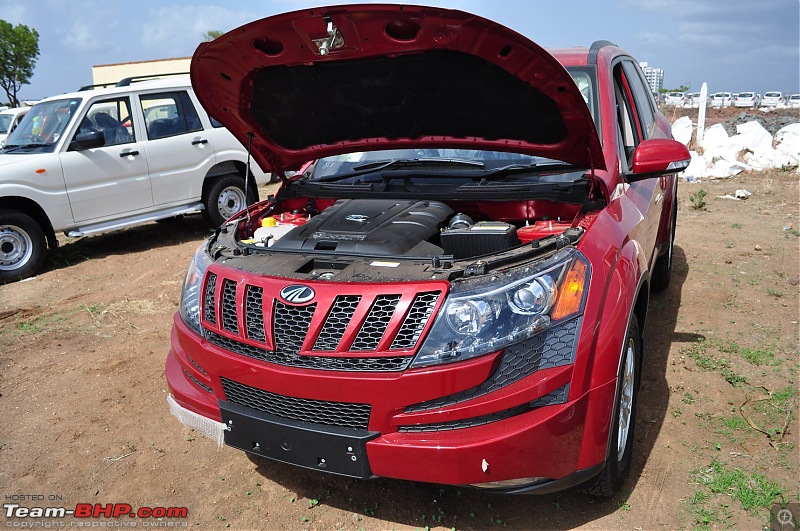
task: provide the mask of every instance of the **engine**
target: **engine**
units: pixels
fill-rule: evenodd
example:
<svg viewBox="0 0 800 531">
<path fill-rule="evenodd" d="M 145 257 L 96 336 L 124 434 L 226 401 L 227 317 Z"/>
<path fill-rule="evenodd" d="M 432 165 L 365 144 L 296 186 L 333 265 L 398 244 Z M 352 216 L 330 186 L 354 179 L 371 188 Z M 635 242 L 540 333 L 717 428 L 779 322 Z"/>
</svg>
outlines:
<svg viewBox="0 0 800 531">
<path fill-rule="evenodd" d="M 430 256 L 444 253 L 442 249 L 430 241 L 438 238 L 439 231 L 453 213 L 452 209 L 443 203 L 435 201 L 399 200 L 360 200 L 346 199 L 339 201 L 302 225 L 288 232 L 270 246 L 271 250 L 327 251 L 339 254 L 357 254 L 391 256 Z"/>
</svg>

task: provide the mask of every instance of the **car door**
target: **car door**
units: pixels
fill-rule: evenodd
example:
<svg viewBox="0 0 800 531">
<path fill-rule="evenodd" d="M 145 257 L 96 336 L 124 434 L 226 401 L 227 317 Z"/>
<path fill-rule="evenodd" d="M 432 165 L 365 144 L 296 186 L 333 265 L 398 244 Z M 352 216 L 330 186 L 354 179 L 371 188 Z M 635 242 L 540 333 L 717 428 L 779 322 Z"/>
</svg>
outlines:
<svg viewBox="0 0 800 531">
<path fill-rule="evenodd" d="M 148 140 L 145 148 L 149 165 L 154 204 L 159 205 L 178 204 L 200 199 L 204 177 L 214 163 L 215 152 L 212 138 L 205 130 L 193 101 L 187 89 L 176 89 L 169 92 L 139 93 L 139 103 L 144 119 Z"/>
<path fill-rule="evenodd" d="M 76 118 L 77 127 L 72 131 L 70 141 L 66 143 L 60 156 L 67 192 L 75 223 L 81 223 L 115 218 L 152 208 L 153 204 L 148 168 L 140 132 L 134 126 L 130 96 L 96 100 L 86 107 L 85 112 Z M 87 149 L 77 149 L 74 142 L 77 135 L 93 131 L 102 133 L 105 139 L 103 146 Z"/>
<path fill-rule="evenodd" d="M 618 119 L 624 154 L 621 158 L 624 172 L 630 172 L 634 151 L 642 141 L 657 136 L 657 128 L 655 114 L 655 106 L 650 97 L 643 78 L 638 75 L 637 66 L 631 61 L 623 59 L 614 66 L 615 89 L 617 96 Z M 626 194 L 641 212 L 643 219 L 636 229 L 635 237 L 643 247 L 651 263 L 655 258 L 655 247 L 661 217 L 660 213 L 665 196 L 666 179 L 653 178 L 637 181 L 630 184 Z"/>
</svg>

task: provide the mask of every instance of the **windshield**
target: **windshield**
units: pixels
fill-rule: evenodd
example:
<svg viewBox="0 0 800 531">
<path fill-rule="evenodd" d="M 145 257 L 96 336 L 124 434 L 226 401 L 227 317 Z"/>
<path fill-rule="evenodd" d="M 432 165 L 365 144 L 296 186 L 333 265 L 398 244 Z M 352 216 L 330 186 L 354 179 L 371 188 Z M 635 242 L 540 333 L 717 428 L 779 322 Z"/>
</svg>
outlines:
<svg viewBox="0 0 800 531">
<path fill-rule="evenodd" d="M 56 100 L 37 104 L 30 110 L 6 141 L 6 149 L 30 147 L 51 147 L 55 145 L 64 132 L 80 102 L 79 98 Z"/>
<path fill-rule="evenodd" d="M 323 158 L 316 163 L 313 173 L 308 180 L 312 182 L 334 180 L 337 176 L 345 178 L 382 170 L 396 169 L 401 166 L 409 166 L 426 167 L 431 177 L 438 175 L 452 177 L 458 175 L 469 177 L 479 177 L 507 169 L 517 170 L 551 168 L 555 167 L 562 168 L 569 165 L 560 161 L 539 157 L 514 153 L 461 149 L 443 149 L 404 149 L 349 153 Z"/>
</svg>

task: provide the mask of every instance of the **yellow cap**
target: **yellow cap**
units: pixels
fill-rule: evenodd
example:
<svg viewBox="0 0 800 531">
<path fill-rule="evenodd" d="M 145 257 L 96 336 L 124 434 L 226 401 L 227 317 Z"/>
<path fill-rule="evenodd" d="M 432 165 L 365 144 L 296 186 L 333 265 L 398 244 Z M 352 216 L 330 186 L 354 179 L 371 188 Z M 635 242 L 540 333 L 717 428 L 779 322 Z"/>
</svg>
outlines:
<svg viewBox="0 0 800 531">
<path fill-rule="evenodd" d="M 270 217 L 263 218 L 261 221 L 261 226 L 264 227 L 272 227 L 277 226 L 277 222 L 275 218 L 270 216 Z"/>
</svg>

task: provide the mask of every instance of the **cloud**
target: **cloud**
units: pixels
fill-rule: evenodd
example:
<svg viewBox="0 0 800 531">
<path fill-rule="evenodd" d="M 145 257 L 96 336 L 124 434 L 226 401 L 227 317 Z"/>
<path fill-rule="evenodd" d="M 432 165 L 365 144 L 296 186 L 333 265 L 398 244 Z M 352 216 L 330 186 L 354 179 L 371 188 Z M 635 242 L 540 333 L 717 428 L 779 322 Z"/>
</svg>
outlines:
<svg viewBox="0 0 800 531">
<path fill-rule="evenodd" d="M 157 8 L 149 10 L 146 23 L 142 26 L 139 32 L 142 47 L 150 52 L 155 57 L 172 57 L 190 55 L 201 41 L 204 33 L 210 30 L 226 32 L 258 17 L 244 11 L 233 11 L 225 8 L 214 6 L 198 6 L 183 5 Z"/>
</svg>

